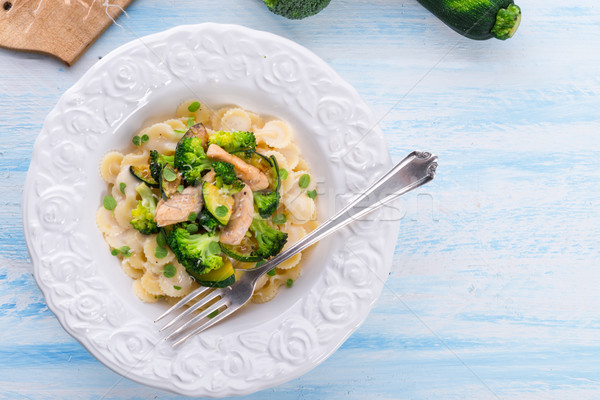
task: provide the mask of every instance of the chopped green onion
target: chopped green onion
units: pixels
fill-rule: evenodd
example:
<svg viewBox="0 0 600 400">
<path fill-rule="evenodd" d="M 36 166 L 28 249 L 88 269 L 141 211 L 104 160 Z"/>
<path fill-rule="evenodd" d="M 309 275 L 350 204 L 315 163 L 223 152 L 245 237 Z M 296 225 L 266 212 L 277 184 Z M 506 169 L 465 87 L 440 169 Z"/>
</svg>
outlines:
<svg viewBox="0 0 600 400">
<path fill-rule="evenodd" d="M 316 198 L 317 194 L 316 190 L 310 190 L 306 192 L 307 196 L 312 199 Z"/>
<path fill-rule="evenodd" d="M 292 287 L 292 286 L 294 282 L 290 277 L 288 280 L 287 278 L 286 285 L 288 288 Z"/>
<path fill-rule="evenodd" d="M 276 273 L 276 269 L 274 268 L 269 271 L 267 273 L 268 276 L 274 276 Z"/>
<path fill-rule="evenodd" d="M 174 170 L 173 170 L 170 168 L 166 168 L 164 169 L 163 170 L 163 176 L 166 181 L 171 182 L 175 181 L 177 179 L 177 175 Z"/>
<path fill-rule="evenodd" d="M 304 174 L 299 178 L 299 182 L 298 183 L 300 188 L 307 188 L 310 182 L 310 175 L 306 174 Z"/>
<path fill-rule="evenodd" d="M 155 257 L 159 259 L 165 258 L 167 256 L 168 252 L 166 248 L 161 246 L 157 246 L 155 249 Z"/>
<path fill-rule="evenodd" d="M 272 222 L 277 225 L 279 225 L 284 224 L 287 220 L 286 215 L 284 214 L 277 214 L 272 217 Z"/>
<path fill-rule="evenodd" d="M 166 247 L 167 245 L 167 241 L 165 236 L 163 232 L 159 232 L 157 236 L 156 235 L 156 240 L 157 244 L 161 247 Z"/>
<path fill-rule="evenodd" d="M 288 176 L 288 172 L 285 168 L 281 168 L 279 171 L 280 176 L 281 180 L 286 180 Z"/>
<path fill-rule="evenodd" d="M 197 111 L 200 109 L 201 105 L 198 101 L 193 101 L 188 107 L 188 111 L 193 112 Z"/>
<path fill-rule="evenodd" d="M 103 204 L 104 208 L 110 211 L 114 210 L 117 204 L 116 200 L 110 195 L 106 195 L 103 200 Z"/>
<path fill-rule="evenodd" d="M 184 189 L 184 186 L 182 185 L 178 185 L 177 187 L 177 191 L 180 193 L 182 193 Z"/>
<path fill-rule="evenodd" d="M 199 229 L 199 227 L 197 224 L 193 223 L 194 224 L 188 224 L 186 227 L 187 231 L 191 234 L 197 233 Z"/>
<path fill-rule="evenodd" d="M 120 251 L 117 249 L 112 249 L 111 251 L 111 255 L 115 256 L 119 255 Z"/>
<path fill-rule="evenodd" d="M 207 315 L 208 318 L 213 318 L 215 317 L 219 314 L 219 310 L 218 309 L 214 311 Z"/>
<path fill-rule="evenodd" d="M 186 123 L 187 127 L 190 128 L 195 124 L 195 118 L 193 117 L 189 117 Z"/>
<path fill-rule="evenodd" d="M 176 285 L 175 285 L 172 287 L 176 290 L 181 290 L 181 287 Z"/>
<path fill-rule="evenodd" d="M 166 264 L 163 268 L 163 275 L 168 278 L 171 278 L 175 276 L 177 271 L 175 266 L 174 265 L 169 263 L 170 264 Z"/>
<path fill-rule="evenodd" d="M 135 135 L 132 139 L 132 143 L 137 146 L 139 146 L 141 143 L 141 138 L 139 136 Z"/>
<path fill-rule="evenodd" d="M 225 217 L 229 211 L 229 210 L 226 206 L 222 205 L 221 205 L 217 207 L 216 206 L 215 212 L 217 217 Z"/>
<path fill-rule="evenodd" d="M 187 132 L 184 130 L 179 130 L 175 129 L 174 132 L 180 134 L 184 134 Z"/>
<path fill-rule="evenodd" d="M 123 182 L 122 181 L 119 185 L 120 192 L 123 194 L 125 194 L 125 189 L 127 185 Z"/>
</svg>

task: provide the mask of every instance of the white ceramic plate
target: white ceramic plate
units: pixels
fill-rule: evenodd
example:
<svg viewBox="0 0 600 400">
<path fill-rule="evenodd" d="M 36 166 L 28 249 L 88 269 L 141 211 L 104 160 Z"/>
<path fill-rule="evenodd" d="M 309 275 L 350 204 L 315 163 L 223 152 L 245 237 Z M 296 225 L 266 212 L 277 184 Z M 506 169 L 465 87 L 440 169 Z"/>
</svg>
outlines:
<svg viewBox="0 0 600 400">
<path fill-rule="evenodd" d="M 99 160 L 109 150 L 126 148 L 133 133 L 147 122 L 171 116 L 181 100 L 195 97 L 214 107 L 231 104 L 288 121 L 296 131 L 296 140 L 319 182 L 319 211 L 321 220 L 390 167 L 390 158 L 373 114 L 352 87 L 343 81 L 328 65 L 306 49 L 290 41 L 271 34 L 231 25 L 206 24 L 180 27 L 131 42 L 110 53 L 89 70 L 59 101 L 47 118 L 35 145 L 25 188 L 23 206 L 25 234 L 37 281 L 49 306 L 66 330 L 100 361 L 119 374 L 138 382 L 189 396 L 216 397 L 247 394 L 286 382 L 307 372 L 331 355 L 365 319 L 388 276 L 399 222 L 380 220 L 387 215 L 384 209 L 367 221 L 354 224 L 317 245 L 304 259 L 304 271 L 291 289 L 284 288 L 273 302 L 251 306 L 176 349 L 163 340 L 153 321 L 167 306 L 141 303 L 131 291 L 131 280 L 120 269 L 118 260 L 112 256 L 95 224 L 95 213 L 107 188 L 99 176 Z"/>
</svg>

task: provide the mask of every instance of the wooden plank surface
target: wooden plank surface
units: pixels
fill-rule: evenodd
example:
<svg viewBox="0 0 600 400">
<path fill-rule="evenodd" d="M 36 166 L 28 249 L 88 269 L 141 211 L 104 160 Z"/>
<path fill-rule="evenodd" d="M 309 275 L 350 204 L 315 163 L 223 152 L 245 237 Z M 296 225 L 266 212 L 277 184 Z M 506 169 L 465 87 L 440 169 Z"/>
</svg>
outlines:
<svg viewBox="0 0 600 400">
<path fill-rule="evenodd" d="M 319 15 L 303 21 L 288 21 L 268 12 L 258 0 L 225 0 L 217 2 L 137 0 L 128 9 L 129 18 L 123 16 L 70 68 L 43 56 L 0 50 L 0 178 L 2 197 L 0 215 L 0 399 L 178 399 L 182 398 L 123 379 L 96 361 L 62 329 L 47 307 L 32 277 L 21 225 L 21 195 L 33 144 L 45 117 L 62 93 L 102 56 L 120 44 L 181 24 L 206 22 L 236 23 L 275 33 L 296 41 L 316 52 L 357 89 L 380 117 L 393 160 L 399 160 L 411 149 L 435 151 L 441 158 L 437 179 L 419 195 L 405 199 L 392 272 L 382 295 L 367 321 L 333 356 L 311 372 L 285 385 L 246 397 L 251 400 L 332 399 L 593 399 L 600 398 L 600 298 L 599 283 L 600 191 L 600 121 L 600 10 L 592 0 L 572 4 L 535 0 L 521 4 L 524 19 L 514 39 L 479 42 L 461 38 L 412 0 L 335 0 Z"/>
</svg>

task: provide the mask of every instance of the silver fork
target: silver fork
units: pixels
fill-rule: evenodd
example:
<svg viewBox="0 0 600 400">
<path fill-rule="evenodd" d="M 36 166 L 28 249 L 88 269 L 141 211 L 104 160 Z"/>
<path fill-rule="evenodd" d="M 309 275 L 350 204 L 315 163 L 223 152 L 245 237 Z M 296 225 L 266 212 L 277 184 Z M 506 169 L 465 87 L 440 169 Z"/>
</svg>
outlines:
<svg viewBox="0 0 600 400">
<path fill-rule="evenodd" d="M 154 321 L 155 323 L 168 316 L 175 315 L 176 311 L 193 300 L 198 299 L 196 303 L 187 308 L 160 329 L 162 331 L 172 328 L 173 330 L 164 340 L 179 338 L 172 345 L 179 346 L 190 338 L 229 316 L 249 301 L 259 278 L 282 262 L 353 221 L 358 219 L 392 201 L 402 195 L 428 182 L 434 178 L 437 165 L 437 156 L 424 152 L 415 152 L 411 153 L 376 182 L 337 213 L 310 233 L 287 249 L 260 266 L 246 271 L 241 278 L 231 286 L 218 289 L 202 287 L 190 293 Z M 196 315 L 191 315 L 201 308 L 205 308 Z M 205 321 L 196 327 L 201 320 Z"/>
</svg>

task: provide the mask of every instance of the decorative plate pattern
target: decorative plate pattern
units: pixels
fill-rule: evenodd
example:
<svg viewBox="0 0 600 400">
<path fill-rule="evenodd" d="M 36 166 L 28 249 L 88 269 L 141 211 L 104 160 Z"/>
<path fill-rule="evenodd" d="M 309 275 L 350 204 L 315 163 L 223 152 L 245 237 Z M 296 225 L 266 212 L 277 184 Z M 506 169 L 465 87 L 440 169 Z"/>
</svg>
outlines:
<svg viewBox="0 0 600 400">
<path fill-rule="evenodd" d="M 383 137 L 369 108 L 350 85 L 344 82 L 328 65 L 304 48 L 278 36 L 233 25 L 203 24 L 179 27 L 125 44 L 102 59 L 63 95 L 46 120 L 35 145 L 25 189 L 23 207 L 26 238 L 37 281 L 49 306 L 66 330 L 109 368 L 135 381 L 188 396 L 217 397 L 247 394 L 280 384 L 308 371 L 331 355 L 364 320 L 379 295 L 390 268 L 399 223 L 385 216 L 390 210 L 382 210 L 368 221 L 357 222 L 315 246 L 305 259 L 305 272 L 292 288 L 265 305 L 252 306 L 174 350 L 164 339 L 152 321 L 166 306 L 140 303 L 131 293 L 130 282 L 119 269 L 118 261 L 110 254 L 94 223 L 95 210 L 100 204 L 105 187 L 98 175 L 99 160 L 106 151 L 125 147 L 131 136 L 152 116 L 173 112 L 179 101 L 196 96 L 210 104 L 231 103 L 287 120 L 295 128 L 297 139 L 314 172 L 322 174 L 319 185 L 327 190 L 319 197 L 319 214 L 324 218 L 391 165 Z"/>
</svg>

